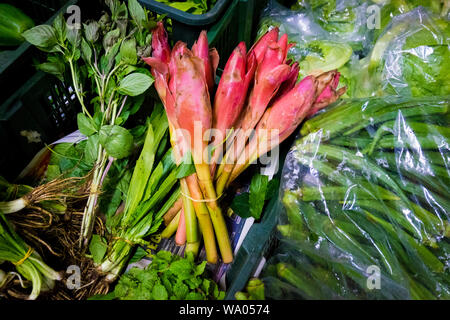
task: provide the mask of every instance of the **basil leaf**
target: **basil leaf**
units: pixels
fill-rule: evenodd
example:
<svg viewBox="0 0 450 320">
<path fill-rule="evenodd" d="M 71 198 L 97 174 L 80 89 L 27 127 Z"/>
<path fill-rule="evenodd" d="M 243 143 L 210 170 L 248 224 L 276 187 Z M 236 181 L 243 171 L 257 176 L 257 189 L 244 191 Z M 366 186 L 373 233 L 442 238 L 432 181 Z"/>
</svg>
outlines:
<svg viewBox="0 0 450 320">
<path fill-rule="evenodd" d="M 99 140 L 99 136 L 100 135 L 96 134 L 89 137 L 85 146 L 84 153 L 84 157 L 85 157 L 84 161 L 89 164 L 93 165 L 97 159 L 98 153 Z"/>
<path fill-rule="evenodd" d="M 137 62 L 136 46 L 136 42 L 134 38 L 124 40 L 121 45 L 120 50 L 121 59 L 124 63 L 132 65 L 135 65 Z"/>
<path fill-rule="evenodd" d="M 36 65 L 37 69 L 42 71 L 53 75 L 57 77 L 62 81 L 65 68 L 64 63 L 63 65 L 60 61 L 56 61 L 54 58 L 54 61 L 49 61 Z"/>
<path fill-rule="evenodd" d="M 125 158 L 131 154 L 133 146 L 133 136 L 129 131 L 122 127 L 115 125 L 106 125 L 101 128 L 99 132 L 100 144 L 104 147 L 108 154 L 110 156 L 117 159 Z"/>
<path fill-rule="evenodd" d="M 55 19 L 53 23 L 53 26 L 57 36 L 60 43 L 64 43 L 67 34 L 66 21 L 65 21 L 62 13 L 59 13 Z"/>
<path fill-rule="evenodd" d="M 259 219 L 263 208 L 267 189 L 268 187 L 268 177 L 264 175 L 259 174 L 255 174 L 252 179 L 250 186 L 249 199 L 250 213 L 255 219 Z"/>
<path fill-rule="evenodd" d="M 92 56 L 92 49 L 84 38 L 82 38 L 81 43 L 81 51 L 83 58 L 84 59 L 86 63 L 90 64 Z"/>
<path fill-rule="evenodd" d="M 135 72 L 128 75 L 119 82 L 118 92 L 122 94 L 131 96 L 135 96 L 139 95 L 143 93 L 150 87 L 154 80 L 149 76 L 145 74 Z"/>
<path fill-rule="evenodd" d="M 97 41 L 99 36 L 99 32 L 100 26 L 98 22 L 97 21 L 93 21 L 86 24 L 84 24 L 84 31 L 87 41 L 93 43 Z"/>
<path fill-rule="evenodd" d="M 89 119 L 87 116 L 82 113 L 78 113 L 77 118 L 77 124 L 79 129 L 81 133 L 89 137 L 90 136 L 97 132 L 96 126 L 93 120 Z"/>
<path fill-rule="evenodd" d="M 40 48 L 51 48 L 57 44 L 57 38 L 55 33 L 55 29 L 51 26 L 47 25 L 39 25 L 27 30 L 22 34 L 25 39 L 32 44 Z"/>
<path fill-rule="evenodd" d="M 251 217 L 250 211 L 249 200 L 249 193 L 246 192 L 235 196 L 230 206 L 234 213 L 243 218 L 247 218 Z"/>
<path fill-rule="evenodd" d="M 147 16 L 144 10 L 137 0 L 128 0 L 128 6 L 129 12 L 131 16 L 138 26 L 141 28 L 143 27 L 146 20 L 147 20 Z"/>
</svg>

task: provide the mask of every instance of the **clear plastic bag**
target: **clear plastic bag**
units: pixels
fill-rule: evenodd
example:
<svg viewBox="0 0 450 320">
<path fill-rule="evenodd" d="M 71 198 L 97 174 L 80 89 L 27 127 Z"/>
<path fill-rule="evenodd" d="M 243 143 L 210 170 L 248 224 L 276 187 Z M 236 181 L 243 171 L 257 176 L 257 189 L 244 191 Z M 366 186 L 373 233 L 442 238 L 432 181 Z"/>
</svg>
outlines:
<svg viewBox="0 0 450 320">
<path fill-rule="evenodd" d="M 448 126 L 450 97 L 417 98 L 388 97 L 341 101 L 303 124 L 300 135 L 287 156 L 283 170 L 280 195 L 284 208 L 280 214 L 278 226 L 279 247 L 267 264 L 263 273 L 267 298 L 275 299 L 450 299 L 450 201 L 448 197 L 450 181 L 450 130 Z"/>
<path fill-rule="evenodd" d="M 360 79 L 359 84 L 352 93 L 351 97 L 359 97 L 392 95 L 429 96 L 450 94 L 450 78 L 448 74 L 450 70 L 450 22 L 446 19 L 441 17 L 422 7 L 418 7 L 411 11 L 394 17 L 377 39 L 372 50 L 368 56 L 360 61 L 354 69 L 359 71 L 354 77 Z"/>
</svg>

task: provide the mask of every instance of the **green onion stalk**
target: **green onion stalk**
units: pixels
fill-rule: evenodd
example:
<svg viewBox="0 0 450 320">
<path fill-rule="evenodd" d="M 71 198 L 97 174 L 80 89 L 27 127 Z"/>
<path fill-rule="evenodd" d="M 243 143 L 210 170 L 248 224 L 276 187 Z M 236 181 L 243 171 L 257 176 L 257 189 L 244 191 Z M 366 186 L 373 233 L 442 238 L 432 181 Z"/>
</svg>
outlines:
<svg viewBox="0 0 450 320">
<path fill-rule="evenodd" d="M 5 218 L 4 214 L 0 213 L 0 261 L 4 261 L 12 263 L 21 275 L 32 283 L 32 290 L 27 300 L 34 300 L 39 296 L 40 292 L 51 290 L 54 286 L 54 281 L 63 279 L 62 278 L 61 274 L 57 272 L 44 263 L 40 255 L 24 242 L 13 229 L 12 225 Z"/>
<path fill-rule="evenodd" d="M 89 197 L 85 206 L 79 242 L 80 248 L 86 248 L 91 236 L 95 218 L 99 195 L 102 188 L 102 183 L 114 159 L 120 159 L 129 156 L 133 148 L 133 137 L 129 131 L 121 127 L 128 117 L 137 112 L 144 99 L 131 97 L 143 97 L 143 93 L 150 87 L 153 81 L 151 75 L 140 67 L 144 64 L 138 57 L 148 55 L 151 49 L 149 42 L 151 38 L 151 30 L 157 22 L 150 20 L 149 13 L 141 7 L 137 0 L 131 0 L 123 3 L 118 0 L 113 0 L 105 2 L 109 7 L 109 13 L 104 13 L 98 21 L 90 21 L 78 26 L 71 25 L 60 15 L 55 19 L 53 25 L 40 25 L 25 31 L 24 36 L 26 40 L 40 49 L 48 53 L 47 61 L 37 67 L 54 75 L 63 81 L 66 74 L 65 70 L 68 65 L 73 90 L 81 106 L 82 112 L 78 114 L 77 121 L 80 132 L 89 138 L 90 154 L 97 154 L 93 166 Z"/>
</svg>

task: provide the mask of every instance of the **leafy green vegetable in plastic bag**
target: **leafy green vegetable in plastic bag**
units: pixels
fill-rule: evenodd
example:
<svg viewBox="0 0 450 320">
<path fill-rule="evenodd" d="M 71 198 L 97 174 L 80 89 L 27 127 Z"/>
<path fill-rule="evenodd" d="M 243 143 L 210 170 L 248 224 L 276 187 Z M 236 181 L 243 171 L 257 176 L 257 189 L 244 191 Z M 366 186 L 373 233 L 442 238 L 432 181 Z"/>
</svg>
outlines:
<svg viewBox="0 0 450 320">
<path fill-rule="evenodd" d="M 450 103 L 448 96 L 419 98 L 387 96 L 386 97 L 343 101 L 305 122 L 300 132 L 301 136 L 295 143 L 285 161 L 281 191 L 284 210 L 279 218 L 278 235 L 281 244 L 263 272 L 267 298 L 276 299 L 450 299 L 449 241 L 450 233 L 449 173 L 450 133 L 448 126 L 448 115 Z"/>
</svg>

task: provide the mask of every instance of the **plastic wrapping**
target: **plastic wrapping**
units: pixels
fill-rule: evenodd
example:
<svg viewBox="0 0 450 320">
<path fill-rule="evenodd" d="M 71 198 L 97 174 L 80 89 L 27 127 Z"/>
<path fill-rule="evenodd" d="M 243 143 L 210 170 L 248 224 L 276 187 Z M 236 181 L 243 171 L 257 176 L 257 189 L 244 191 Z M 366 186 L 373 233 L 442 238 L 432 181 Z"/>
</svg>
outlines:
<svg viewBox="0 0 450 320">
<path fill-rule="evenodd" d="M 303 124 L 300 134 L 287 156 L 283 170 L 280 195 L 284 208 L 280 214 L 278 226 L 279 247 L 266 266 L 263 274 L 267 297 L 274 299 L 450 299 L 450 217 L 449 182 L 450 130 L 448 126 L 450 97 L 418 98 L 389 97 L 342 101 Z"/>
<path fill-rule="evenodd" d="M 269 0 L 268 5 L 261 18 L 259 35 L 264 34 L 270 26 L 279 26 L 281 31 L 288 33 L 289 38 L 301 45 L 313 40 L 327 40 L 345 43 L 350 45 L 355 52 L 360 52 L 367 51 L 370 46 L 373 33 L 373 30 L 367 26 L 367 8 L 371 2 L 358 0 L 312 1 L 298 1 L 296 5 L 294 1 L 287 1 L 295 4 L 288 8 L 280 3 L 276 0 Z"/>
<path fill-rule="evenodd" d="M 450 94 L 450 79 L 448 75 L 450 68 L 450 25 L 449 21 L 422 7 L 419 7 L 411 11 L 394 17 L 377 39 L 372 50 L 368 56 L 360 61 L 354 68 L 358 72 L 353 76 L 360 80 L 358 86 L 353 86 L 353 92 L 349 94 L 354 97 L 380 96 L 384 95 L 421 96 L 446 95 Z"/>
</svg>

